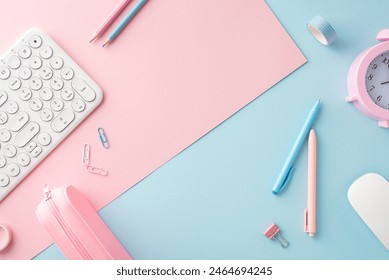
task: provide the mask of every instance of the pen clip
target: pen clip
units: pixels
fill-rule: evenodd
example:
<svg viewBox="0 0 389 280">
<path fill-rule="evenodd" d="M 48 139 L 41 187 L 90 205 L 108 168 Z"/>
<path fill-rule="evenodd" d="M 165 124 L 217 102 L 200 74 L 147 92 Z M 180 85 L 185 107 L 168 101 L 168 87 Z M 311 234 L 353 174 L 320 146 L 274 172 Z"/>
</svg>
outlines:
<svg viewBox="0 0 389 280">
<path fill-rule="evenodd" d="M 308 232 L 308 209 L 305 209 L 304 214 L 304 232 Z"/>
<path fill-rule="evenodd" d="M 295 169 L 293 168 L 295 167 L 291 166 L 286 174 L 284 179 L 279 189 L 278 193 L 282 191 L 290 180 L 292 171 Z"/>
</svg>

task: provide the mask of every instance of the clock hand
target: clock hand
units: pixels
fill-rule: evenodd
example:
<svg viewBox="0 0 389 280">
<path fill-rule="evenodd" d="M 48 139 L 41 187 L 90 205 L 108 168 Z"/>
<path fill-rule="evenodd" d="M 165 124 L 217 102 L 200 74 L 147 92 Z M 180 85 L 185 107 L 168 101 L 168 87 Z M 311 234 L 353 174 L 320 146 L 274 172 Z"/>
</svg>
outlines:
<svg viewBox="0 0 389 280">
<path fill-rule="evenodd" d="M 381 84 L 381 85 L 389 83 L 389 81 L 387 81 L 382 83 Z"/>
</svg>

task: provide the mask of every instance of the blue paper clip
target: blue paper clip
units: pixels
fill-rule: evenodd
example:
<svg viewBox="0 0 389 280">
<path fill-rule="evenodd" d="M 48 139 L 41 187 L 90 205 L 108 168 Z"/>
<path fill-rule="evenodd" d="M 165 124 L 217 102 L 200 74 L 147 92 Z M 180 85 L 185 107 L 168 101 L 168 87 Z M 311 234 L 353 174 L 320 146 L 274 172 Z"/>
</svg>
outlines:
<svg viewBox="0 0 389 280">
<path fill-rule="evenodd" d="M 99 137 L 101 141 L 104 148 L 108 149 L 109 147 L 109 143 L 107 137 L 103 128 L 98 128 Z"/>
</svg>

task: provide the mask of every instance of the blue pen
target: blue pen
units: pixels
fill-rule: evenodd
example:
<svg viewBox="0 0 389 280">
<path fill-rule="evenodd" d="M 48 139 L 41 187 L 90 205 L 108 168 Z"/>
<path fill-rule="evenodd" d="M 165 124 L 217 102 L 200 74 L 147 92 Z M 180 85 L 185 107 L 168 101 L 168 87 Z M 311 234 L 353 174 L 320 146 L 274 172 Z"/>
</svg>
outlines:
<svg viewBox="0 0 389 280">
<path fill-rule="evenodd" d="M 147 1 L 148 0 L 140 0 L 131 10 L 126 16 L 117 26 L 109 35 L 107 40 L 102 46 L 103 48 L 116 38 L 124 28 L 133 18 L 144 5 Z"/>
<path fill-rule="evenodd" d="M 284 189 L 290 178 L 293 168 L 293 164 L 298 153 L 307 135 L 311 128 L 319 110 L 320 106 L 320 98 L 314 105 L 311 110 L 297 138 L 287 159 L 282 169 L 272 190 L 273 195 L 277 195 L 279 193 Z"/>
</svg>

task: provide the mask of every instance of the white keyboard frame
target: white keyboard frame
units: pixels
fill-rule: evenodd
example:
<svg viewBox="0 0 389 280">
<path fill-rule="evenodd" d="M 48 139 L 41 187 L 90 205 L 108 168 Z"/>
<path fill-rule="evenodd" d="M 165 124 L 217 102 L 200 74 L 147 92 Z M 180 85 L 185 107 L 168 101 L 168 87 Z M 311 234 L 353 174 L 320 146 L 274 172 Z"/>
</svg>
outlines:
<svg viewBox="0 0 389 280">
<path fill-rule="evenodd" d="M 42 59 L 43 65 L 37 70 L 32 69 L 32 75 L 30 79 L 26 80 L 22 80 L 22 86 L 16 91 L 10 89 L 8 83 L 9 78 L 5 80 L 0 80 L 0 88 L 8 93 L 8 100 L 14 100 L 18 103 L 19 107 L 18 111 L 25 111 L 29 114 L 30 118 L 28 122 L 35 121 L 40 125 L 40 132 L 35 136 L 23 147 L 18 149 L 16 156 L 12 158 L 7 158 L 7 163 L 4 167 L 0 168 L 0 173 L 7 174 L 6 169 L 7 165 L 12 162 L 16 164 L 16 157 L 21 152 L 28 153 L 24 150 L 31 141 L 38 143 L 37 138 L 41 132 L 48 132 L 51 136 L 51 143 L 47 146 L 41 146 L 43 150 L 40 155 L 35 158 L 30 156 L 31 161 L 29 165 L 25 167 L 20 166 L 20 173 L 15 177 L 9 176 L 10 180 L 9 184 L 5 187 L 0 187 L 0 202 L 54 149 L 101 103 L 103 96 L 102 90 L 90 76 L 77 65 L 54 41 L 50 36 L 40 29 L 35 28 L 29 30 L 17 40 L 15 44 L 2 55 L 0 61 L 0 66 L 6 65 L 7 58 L 11 55 L 17 55 L 18 48 L 23 44 L 28 44 L 28 39 L 31 35 L 36 34 L 42 38 L 42 45 L 37 49 L 32 48 L 32 53 L 30 57 L 26 59 L 20 58 L 22 62 L 21 66 L 28 66 L 28 62 L 33 55 L 39 56 L 39 50 L 44 45 L 50 46 L 53 50 L 53 54 L 50 59 Z M 38 112 L 32 111 L 29 106 L 29 101 L 22 101 L 19 97 L 20 90 L 24 87 L 30 88 L 34 97 L 39 97 L 39 90 L 35 91 L 31 89 L 28 84 L 32 77 L 39 77 L 39 70 L 46 65 L 50 67 L 49 60 L 55 56 L 59 56 L 64 60 L 64 65 L 58 70 L 52 69 L 54 73 L 53 77 L 49 80 L 43 80 L 43 87 L 50 87 L 50 81 L 55 77 L 60 77 L 60 71 L 63 67 L 68 66 L 74 70 L 74 77 L 69 81 L 64 81 L 64 87 L 69 87 L 73 89 L 75 96 L 72 100 L 77 97 L 82 99 L 72 87 L 70 82 L 77 77 L 83 79 L 93 90 L 96 94 L 96 98 L 90 102 L 85 101 L 86 107 L 84 111 L 79 113 L 75 112 L 75 119 L 60 133 L 53 132 L 50 126 L 52 122 L 60 112 L 67 108 L 71 108 L 71 101 L 64 101 L 65 105 L 63 109 L 59 112 L 54 112 L 54 118 L 49 122 L 42 121 Z M 6 144 L 13 144 L 15 136 L 18 132 L 12 132 L 12 139 L 6 143 L 0 142 L 0 154 L 3 154 L 2 149 Z M 0 128 L 7 128 L 7 124 L 14 114 L 8 114 L 8 121 L 4 124 L 0 124 Z M 20 67 L 15 70 L 8 67 L 11 72 L 10 76 L 18 76 L 17 72 Z M 43 108 L 50 108 L 49 101 L 43 101 Z M 54 97 L 60 97 L 60 92 L 52 89 L 54 93 Z M 0 108 L 4 112 L 4 107 L 4 103 Z"/>
</svg>

